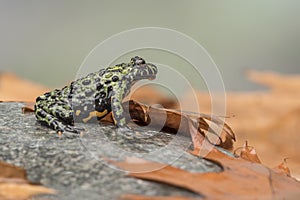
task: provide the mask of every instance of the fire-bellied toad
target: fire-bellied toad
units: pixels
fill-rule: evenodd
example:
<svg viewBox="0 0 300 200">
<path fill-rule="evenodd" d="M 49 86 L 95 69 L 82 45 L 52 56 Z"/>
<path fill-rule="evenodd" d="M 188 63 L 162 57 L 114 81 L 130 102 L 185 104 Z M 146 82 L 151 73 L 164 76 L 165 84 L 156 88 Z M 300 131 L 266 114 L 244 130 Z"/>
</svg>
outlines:
<svg viewBox="0 0 300 200">
<path fill-rule="evenodd" d="M 131 59 L 130 63 L 124 63 L 109 67 L 90 74 L 71 83 L 60 90 L 57 89 L 37 97 L 35 107 L 35 115 L 37 120 L 43 124 L 48 126 L 60 133 L 65 131 L 79 133 L 82 129 L 74 127 L 75 118 L 83 122 L 91 121 L 91 119 L 101 119 L 111 112 L 117 127 L 127 128 L 124 109 L 122 106 L 122 100 L 130 91 L 131 86 L 137 81 L 143 79 L 155 79 L 157 72 L 157 67 L 150 63 L 146 63 L 143 58 L 137 56 Z"/>
</svg>

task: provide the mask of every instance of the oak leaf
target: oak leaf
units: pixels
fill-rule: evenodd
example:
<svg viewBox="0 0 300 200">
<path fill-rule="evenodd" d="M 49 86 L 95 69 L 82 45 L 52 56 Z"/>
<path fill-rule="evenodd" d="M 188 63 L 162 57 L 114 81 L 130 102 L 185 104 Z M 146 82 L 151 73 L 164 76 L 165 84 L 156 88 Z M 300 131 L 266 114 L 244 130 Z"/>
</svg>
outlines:
<svg viewBox="0 0 300 200">
<path fill-rule="evenodd" d="M 141 179 L 159 182 L 186 189 L 203 196 L 207 199 L 259 199 L 257 198 L 270 199 L 293 198 L 300 194 L 300 183 L 294 179 L 285 175 L 280 174 L 267 167 L 266 167 L 259 163 L 247 161 L 242 158 L 231 157 L 223 153 L 214 147 L 204 158 L 221 165 L 223 172 L 193 173 L 171 166 L 167 166 L 158 170 L 154 171 L 138 173 L 129 173 L 129 176 Z M 130 163 L 130 159 L 124 162 L 115 162 L 115 165 L 125 170 L 135 167 L 141 168 L 144 166 L 150 167 L 158 164 L 154 162 L 146 161 L 142 163 Z M 149 197 L 145 197 L 136 195 L 131 196 L 125 195 L 123 199 L 146 199 Z M 168 199 L 172 197 L 158 197 L 161 199 Z M 181 197 L 179 198 L 183 199 L 186 197 Z"/>
</svg>

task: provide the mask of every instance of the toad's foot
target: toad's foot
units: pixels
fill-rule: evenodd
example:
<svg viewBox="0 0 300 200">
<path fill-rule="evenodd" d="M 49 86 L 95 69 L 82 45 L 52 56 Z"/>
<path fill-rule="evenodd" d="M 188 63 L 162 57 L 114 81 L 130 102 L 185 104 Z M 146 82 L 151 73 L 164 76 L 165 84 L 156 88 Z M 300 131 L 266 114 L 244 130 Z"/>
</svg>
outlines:
<svg viewBox="0 0 300 200">
<path fill-rule="evenodd" d="M 63 132 L 66 132 L 78 134 L 80 134 L 85 130 L 82 128 L 80 128 L 69 125 L 65 125 L 61 123 L 57 123 L 57 127 L 56 125 L 55 129 L 60 136 Z"/>
</svg>

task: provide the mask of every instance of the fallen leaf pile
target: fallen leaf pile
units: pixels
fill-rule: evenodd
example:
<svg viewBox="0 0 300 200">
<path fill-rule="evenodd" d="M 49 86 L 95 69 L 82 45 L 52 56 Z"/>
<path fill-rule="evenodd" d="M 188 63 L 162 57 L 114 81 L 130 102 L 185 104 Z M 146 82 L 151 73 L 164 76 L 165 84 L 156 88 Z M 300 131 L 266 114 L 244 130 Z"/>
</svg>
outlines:
<svg viewBox="0 0 300 200">
<path fill-rule="evenodd" d="M 300 183 L 294 179 L 287 175 L 268 168 L 259 163 L 259 160 L 255 152 L 245 144 L 240 156 L 236 158 L 227 155 L 214 148 L 204 157 L 213 162 L 220 164 L 223 170 L 222 172 L 194 173 L 190 172 L 171 166 L 166 166 L 161 163 L 161 169 L 148 172 L 140 172 L 146 167 L 150 168 L 151 166 L 156 167 L 160 164 L 144 160 L 128 159 L 122 162 L 118 162 L 112 161 L 113 164 L 129 172 L 129 176 L 140 179 L 154 181 L 167 184 L 188 190 L 198 194 L 202 196 L 206 199 L 261 199 L 297 199 L 300 194 Z M 133 200 L 137 199 L 141 200 L 152 199 L 159 199 L 163 200 L 172 199 L 189 200 L 193 198 L 183 196 L 169 197 L 160 196 L 158 197 L 128 194 L 122 196 L 122 199 L 127 200 Z M 193 155 L 198 156 L 198 152 L 191 152 Z M 133 173 L 129 171 L 138 171 L 140 173 Z"/>
<path fill-rule="evenodd" d="M 256 83 L 262 84 L 268 88 L 260 91 L 236 92 L 226 92 L 227 115 L 235 117 L 226 118 L 226 122 L 231 126 L 237 136 L 238 140 L 235 144 L 236 147 L 243 146 L 244 141 L 248 140 L 256 149 L 260 154 L 260 158 L 263 163 L 270 167 L 274 167 L 284 159 L 288 157 L 287 163 L 291 171 L 292 175 L 300 180 L 300 158 L 299 154 L 300 150 L 299 140 L 300 136 L 300 80 L 300 75 L 283 75 L 272 72 L 262 72 L 250 71 L 247 75 L 250 80 Z M 211 99 L 207 93 L 199 92 L 197 94 L 199 105 L 201 112 L 210 113 Z M 194 94 L 188 93 L 186 99 L 192 98 Z M 189 108 L 182 108 L 188 111 Z"/>
<path fill-rule="evenodd" d="M 26 173 L 24 169 L 2 162 L 0 162 L 0 199 L 3 200 L 24 200 L 29 198 L 35 195 L 42 194 L 53 194 L 56 192 L 55 191 L 36 184 L 30 183 L 26 178 Z"/>
</svg>

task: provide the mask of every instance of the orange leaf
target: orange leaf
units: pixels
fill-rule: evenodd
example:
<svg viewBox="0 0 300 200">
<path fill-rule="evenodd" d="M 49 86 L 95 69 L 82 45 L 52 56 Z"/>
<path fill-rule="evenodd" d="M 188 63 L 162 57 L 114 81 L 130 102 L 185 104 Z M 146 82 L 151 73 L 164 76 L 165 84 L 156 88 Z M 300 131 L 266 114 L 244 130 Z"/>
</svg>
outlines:
<svg viewBox="0 0 300 200">
<path fill-rule="evenodd" d="M 46 188 L 45 187 L 30 183 L 26 178 L 26 174 L 25 170 L 19 167 L 14 166 L 10 164 L 2 162 L 0 162 L 0 199 L 3 200 L 13 200 L 17 199 L 20 200 L 27 199 L 33 196 L 33 195 L 42 194 L 54 194 L 55 192 L 54 190 Z"/>
<path fill-rule="evenodd" d="M 177 196 L 173 196 L 169 197 L 163 196 L 146 196 L 131 194 L 125 194 L 127 195 L 122 195 L 121 198 L 123 200 L 197 200 L 194 198 L 185 197 Z"/>
<path fill-rule="evenodd" d="M 203 135 L 209 141 L 214 144 L 222 147 L 227 149 L 231 149 L 235 140 L 235 136 L 233 132 L 229 126 L 217 117 L 212 116 L 200 113 L 198 114 L 191 114 L 187 112 L 182 112 L 175 110 L 162 108 L 158 108 L 145 105 L 132 100 L 123 103 L 125 110 L 129 110 L 132 120 L 136 123 L 140 125 L 148 125 L 152 128 L 162 128 L 162 132 L 163 131 L 170 133 L 175 133 L 180 132 L 187 136 L 198 137 L 198 136 L 191 135 L 191 129 L 195 133 Z M 223 129 L 220 136 L 213 130 L 207 122 L 213 123 Z M 207 138 L 207 133 L 215 136 L 219 139 L 215 142 L 212 142 Z"/>
<path fill-rule="evenodd" d="M 6 73 L 1 72 L 0 75 L 0 101 L 30 102 L 34 102 L 37 96 L 39 96 L 47 91 L 49 91 L 49 88 L 47 88 L 27 80 L 21 78 L 11 73 L 6 72 Z"/>
<path fill-rule="evenodd" d="M 221 165 L 224 171 L 216 173 L 215 172 L 201 173 L 193 173 L 171 166 L 167 166 L 161 169 L 154 171 L 142 173 L 130 173 L 129 176 L 147 180 L 156 181 L 187 189 L 203 196 L 208 199 L 255 199 L 259 198 L 270 199 L 289 197 L 289 195 L 300 195 L 300 183 L 290 177 L 281 175 L 266 167 L 260 164 L 247 161 L 241 158 L 235 158 L 227 155 L 214 148 L 213 150 L 209 152 L 205 158 Z M 136 165 L 136 163 L 120 162 L 115 164 L 123 169 L 123 166 Z M 158 164 L 153 162 L 148 161 L 147 165 L 150 167 Z M 143 164 L 146 165 L 146 160 Z"/>
<path fill-rule="evenodd" d="M 26 177 L 26 171 L 23 169 L 19 167 L 3 162 L 0 161 L 0 178 L 12 178 L 25 179 Z"/>
<path fill-rule="evenodd" d="M 33 102 L 26 102 L 25 106 L 23 107 L 22 108 L 22 113 L 29 113 L 34 112 L 34 107 L 35 103 Z"/>
<path fill-rule="evenodd" d="M 284 159 L 282 163 L 281 163 L 276 167 L 273 169 L 275 172 L 287 175 L 287 176 L 291 176 L 290 169 L 286 166 L 287 162 L 285 161 L 288 159 Z"/>
<path fill-rule="evenodd" d="M 240 157 L 245 160 L 252 162 L 259 163 L 261 163 L 260 159 L 259 159 L 257 154 L 254 148 L 250 146 L 249 146 L 247 141 L 245 141 L 244 146 L 241 148 L 243 149 L 239 148 L 237 148 L 234 153 L 236 156 L 238 150 L 242 149 L 241 150 L 239 157 Z"/>
</svg>

